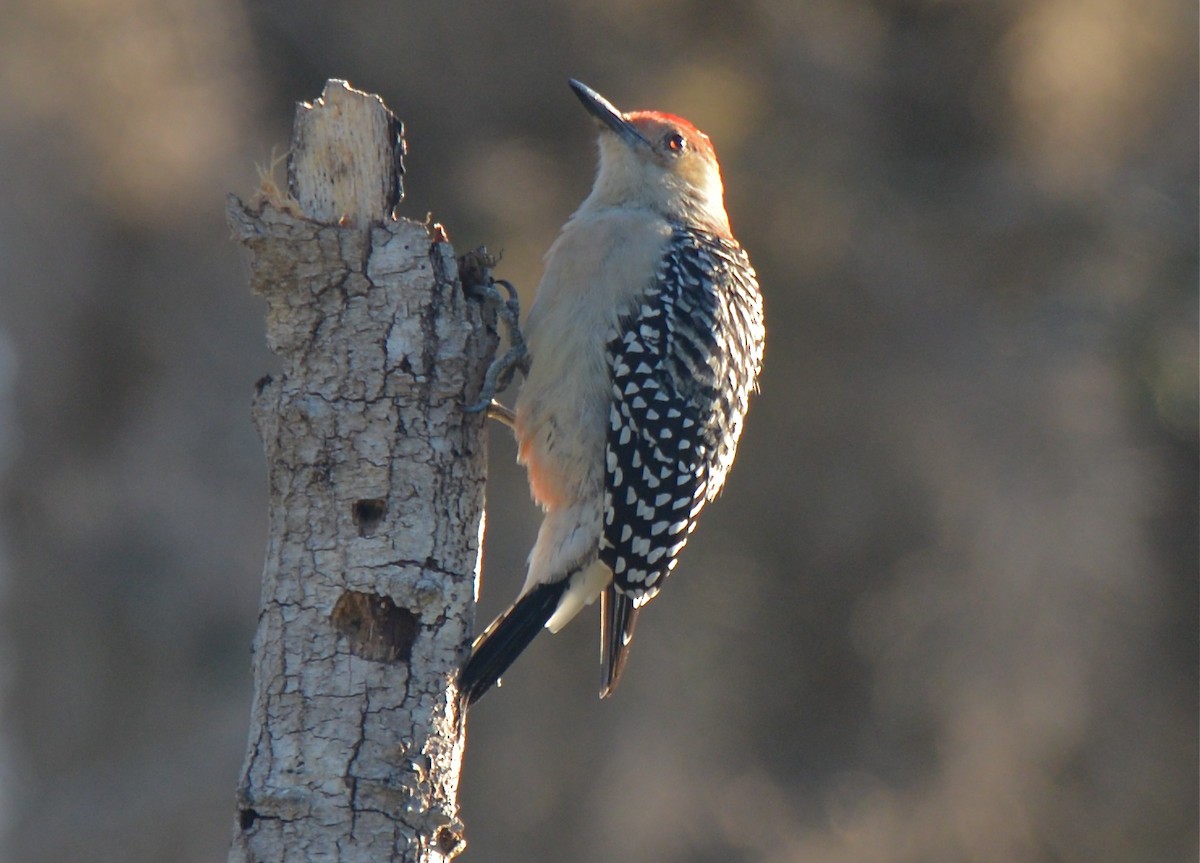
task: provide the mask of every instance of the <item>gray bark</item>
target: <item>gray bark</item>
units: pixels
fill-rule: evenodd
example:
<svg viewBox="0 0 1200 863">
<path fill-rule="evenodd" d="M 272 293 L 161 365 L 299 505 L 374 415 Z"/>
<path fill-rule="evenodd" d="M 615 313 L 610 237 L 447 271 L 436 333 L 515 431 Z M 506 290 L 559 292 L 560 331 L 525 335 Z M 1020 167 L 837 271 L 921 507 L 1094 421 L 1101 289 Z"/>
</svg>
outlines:
<svg viewBox="0 0 1200 863">
<path fill-rule="evenodd" d="M 253 411 L 269 460 L 270 518 L 259 625 L 254 644 L 254 694 L 248 747 L 239 788 L 231 861 L 433 861 L 451 858 L 464 846 L 457 810 L 457 783 L 464 741 L 455 680 L 471 633 L 483 524 L 485 453 L 482 415 L 464 413 L 461 405 L 474 401 L 496 338 L 484 308 L 464 294 L 452 249 L 439 230 L 391 216 L 400 194 L 400 126 L 378 99 L 331 80 L 317 104 L 298 106 L 286 197 L 270 186 L 252 206 L 230 197 L 227 213 L 238 237 L 251 250 L 251 288 L 267 300 L 267 341 L 283 362 L 282 375 L 260 381 Z"/>
</svg>

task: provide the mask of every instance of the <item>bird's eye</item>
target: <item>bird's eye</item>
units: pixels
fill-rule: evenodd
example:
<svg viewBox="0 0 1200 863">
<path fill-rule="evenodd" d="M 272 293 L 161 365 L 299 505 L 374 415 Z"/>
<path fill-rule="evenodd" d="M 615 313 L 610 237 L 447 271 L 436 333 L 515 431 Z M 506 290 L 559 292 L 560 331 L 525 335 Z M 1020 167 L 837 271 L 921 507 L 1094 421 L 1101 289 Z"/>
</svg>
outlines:
<svg viewBox="0 0 1200 863">
<path fill-rule="evenodd" d="M 675 154 L 679 154 L 685 151 L 687 147 L 687 142 L 685 137 L 681 134 L 677 132 L 671 132 L 664 137 L 663 144 L 667 150 Z"/>
</svg>

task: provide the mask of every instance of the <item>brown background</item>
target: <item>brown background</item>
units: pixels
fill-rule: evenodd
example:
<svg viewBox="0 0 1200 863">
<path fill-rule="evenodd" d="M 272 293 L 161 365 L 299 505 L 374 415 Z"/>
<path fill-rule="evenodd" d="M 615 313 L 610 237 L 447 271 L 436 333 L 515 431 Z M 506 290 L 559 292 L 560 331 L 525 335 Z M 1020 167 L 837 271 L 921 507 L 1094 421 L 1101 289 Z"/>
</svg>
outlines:
<svg viewBox="0 0 1200 863">
<path fill-rule="evenodd" d="M 598 704 L 595 620 L 539 642 L 473 714 L 462 796 L 472 860 L 1165 862 L 1197 859 L 1197 81 L 1195 4 L 1178 0 L 833 0 L 343 3 L 213 0 L 17 0 L 0 7 L 0 440 L 3 525 L 1 816 L 7 861 L 213 861 L 224 857 L 249 710 L 249 659 L 265 530 L 264 461 L 247 412 L 253 381 L 277 366 L 263 346 L 262 305 L 247 293 L 244 259 L 223 221 L 223 194 L 252 190 L 256 169 L 286 145 L 293 105 L 335 75 L 383 95 L 409 126 L 408 216 L 442 220 L 461 252 L 482 243 L 505 254 L 499 271 L 531 298 L 543 250 L 590 185 L 593 130 L 564 81 L 578 76 L 625 108 L 654 107 L 686 115 L 712 136 L 723 161 L 731 218 L 765 285 L 769 336 L 765 371 L 727 492 L 710 510 L 665 594 L 646 614 L 618 697 Z M 515 594 L 537 523 L 504 429 L 495 429 L 482 616 L 494 613 Z"/>
</svg>

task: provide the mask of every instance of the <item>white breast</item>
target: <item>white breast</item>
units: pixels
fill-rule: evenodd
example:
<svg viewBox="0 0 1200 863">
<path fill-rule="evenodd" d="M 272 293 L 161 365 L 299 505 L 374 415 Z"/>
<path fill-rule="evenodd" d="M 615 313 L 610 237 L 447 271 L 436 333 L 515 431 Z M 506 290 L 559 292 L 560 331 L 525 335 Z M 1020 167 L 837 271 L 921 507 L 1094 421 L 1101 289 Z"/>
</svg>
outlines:
<svg viewBox="0 0 1200 863">
<path fill-rule="evenodd" d="M 672 228 L 663 218 L 639 209 L 589 211 L 585 206 L 568 222 L 547 255 L 545 273 L 524 329 L 532 364 L 515 406 L 519 461 L 526 466 L 534 499 L 548 512 L 531 555 L 526 586 L 561 579 L 580 566 L 587 566 L 597 557 L 602 526 L 605 436 L 608 423 L 609 377 L 604 347 L 618 321 L 652 281 Z M 588 579 L 588 594 L 595 585 Z"/>
<path fill-rule="evenodd" d="M 546 494 L 534 494 L 544 506 L 580 499 L 602 478 L 604 437 L 608 419 L 609 379 L 604 353 L 605 344 L 619 319 L 653 279 L 672 229 L 664 219 L 647 211 L 626 209 L 591 211 L 582 209 L 566 225 L 546 256 L 546 268 L 524 330 L 533 363 L 516 404 L 516 426 L 523 464 L 532 465 L 539 476 L 531 478 Z"/>
</svg>

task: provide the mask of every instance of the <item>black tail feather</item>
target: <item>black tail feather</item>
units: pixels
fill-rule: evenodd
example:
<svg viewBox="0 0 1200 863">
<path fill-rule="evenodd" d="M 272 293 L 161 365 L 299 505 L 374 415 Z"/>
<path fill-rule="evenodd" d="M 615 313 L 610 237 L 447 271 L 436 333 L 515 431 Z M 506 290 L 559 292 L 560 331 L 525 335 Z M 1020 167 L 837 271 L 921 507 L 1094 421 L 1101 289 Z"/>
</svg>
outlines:
<svg viewBox="0 0 1200 863">
<path fill-rule="evenodd" d="M 498 682 L 501 676 L 538 634 L 556 609 L 562 595 L 569 583 L 569 579 L 557 583 L 540 585 L 529 591 L 487 627 L 483 634 L 476 639 L 470 656 L 460 676 L 459 688 L 468 705 L 472 704 Z"/>
<path fill-rule="evenodd" d="M 605 698 L 613 693 L 620 679 L 627 661 L 639 611 L 634 605 L 633 600 L 610 584 L 602 593 L 601 636 L 602 665 L 600 697 Z"/>
</svg>

